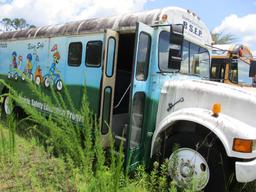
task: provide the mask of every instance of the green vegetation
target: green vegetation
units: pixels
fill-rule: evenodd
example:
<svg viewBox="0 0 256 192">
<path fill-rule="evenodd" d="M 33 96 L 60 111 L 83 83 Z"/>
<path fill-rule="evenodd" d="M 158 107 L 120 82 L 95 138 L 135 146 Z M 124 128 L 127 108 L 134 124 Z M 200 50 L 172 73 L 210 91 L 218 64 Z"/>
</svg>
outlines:
<svg viewBox="0 0 256 192">
<path fill-rule="evenodd" d="M 4 31 L 11 31 L 16 30 L 14 31 L 21 30 L 29 28 L 35 28 L 35 25 L 31 25 L 27 23 L 27 21 L 23 18 L 13 18 L 15 19 L 7 18 L 3 18 L 0 22 L 4 27 L 5 28 Z"/>
<path fill-rule="evenodd" d="M 233 43 L 238 39 L 232 34 L 223 34 L 222 32 L 218 33 L 211 32 L 212 40 L 214 43 L 215 44 L 228 44 Z"/>
</svg>

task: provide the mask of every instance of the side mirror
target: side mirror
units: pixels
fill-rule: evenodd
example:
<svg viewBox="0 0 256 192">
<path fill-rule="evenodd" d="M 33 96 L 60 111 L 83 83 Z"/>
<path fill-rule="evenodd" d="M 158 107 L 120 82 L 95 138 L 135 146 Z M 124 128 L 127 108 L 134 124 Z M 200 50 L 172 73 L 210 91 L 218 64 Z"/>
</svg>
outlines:
<svg viewBox="0 0 256 192">
<path fill-rule="evenodd" d="M 169 44 L 170 42 L 169 51 L 168 68 L 176 70 L 180 70 L 182 58 L 182 51 L 184 36 L 184 25 L 182 24 L 174 24 L 170 26 L 170 35 Z"/>
<path fill-rule="evenodd" d="M 256 60 L 251 60 L 250 65 L 249 77 L 255 77 L 256 73 Z"/>
</svg>

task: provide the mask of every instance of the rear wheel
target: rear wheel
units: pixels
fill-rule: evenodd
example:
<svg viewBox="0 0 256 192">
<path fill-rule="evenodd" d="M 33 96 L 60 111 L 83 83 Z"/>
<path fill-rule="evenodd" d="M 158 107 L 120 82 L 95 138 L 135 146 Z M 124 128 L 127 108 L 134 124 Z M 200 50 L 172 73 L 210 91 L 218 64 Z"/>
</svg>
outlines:
<svg viewBox="0 0 256 192">
<path fill-rule="evenodd" d="M 47 76 L 44 80 L 44 85 L 47 89 L 50 85 L 50 81 L 48 77 Z"/>
<path fill-rule="evenodd" d="M 172 179 L 176 181 L 179 187 L 185 188 L 193 186 L 194 190 L 199 191 L 203 189 L 206 192 L 221 192 L 227 191 L 230 184 L 230 178 L 233 171 L 232 165 L 223 148 L 215 137 L 209 136 L 200 136 L 196 134 L 192 133 L 181 133 L 169 138 L 166 142 L 165 153 L 165 157 L 169 159 L 169 173 Z M 172 152 L 175 145 L 179 148 Z"/>
</svg>

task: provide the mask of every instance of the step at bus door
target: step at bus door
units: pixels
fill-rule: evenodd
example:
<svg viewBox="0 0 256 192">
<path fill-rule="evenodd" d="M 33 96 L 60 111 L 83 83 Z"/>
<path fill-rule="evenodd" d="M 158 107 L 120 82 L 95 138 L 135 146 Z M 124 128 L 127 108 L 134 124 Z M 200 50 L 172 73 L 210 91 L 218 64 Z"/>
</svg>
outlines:
<svg viewBox="0 0 256 192">
<path fill-rule="evenodd" d="M 153 28 L 142 23 L 137 23 L 136 30 L 135 47 L 133 68 L 132 85 L 132 89 L 130 99 L 131 99 L 130 103 L 130 111 L 129 130 L 126 154 L 126 164 L 129 164 L 131 169 L 135 168 L 138 163 L 142 160 L 143 152 L 144 154 L 143 147 L 144 149 L 143 142 L 146 138 L 144 134 L 146 132 L 144 124 L 146 119 L 145 114 L 147 95 L 148 95 L 147 90 L 147 86 L 149 82 L 149 71 L 150 61 L 152 49 L 152 41 L 154 29 Z"/>
<path fill-rule="evenodd" d="M 104 59 L 104 63 L 102 69 L 101 95 L 100 110 L 100 124 L 103 141 L 103 145 L 108 145 L 108 136 L 111 132 L 112 122 L 113 107 L 114 101 L 114 94 L 116 71 L 117 58 L 118 52 L 118 48 L 119 34 L 115 31 L 110 30 L 106 30 L 105 32 L 104 49 L 104 53 L 103 55 Z"/>
</svg>

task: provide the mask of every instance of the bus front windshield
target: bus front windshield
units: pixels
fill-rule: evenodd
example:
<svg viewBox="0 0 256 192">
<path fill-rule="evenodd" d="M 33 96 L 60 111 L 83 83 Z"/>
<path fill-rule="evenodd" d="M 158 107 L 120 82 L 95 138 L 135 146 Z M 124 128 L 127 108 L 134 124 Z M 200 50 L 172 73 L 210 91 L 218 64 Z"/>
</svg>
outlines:
<svg viewBox="0 0 256 192">
<path fill-rule="evenodd" d="M 238 60 L 233 60 L 231 63 L 230 71 L 229 76 L 230 80 L 234 83 L 244 84 L 247 85 L 251 85 L 252 83 L 252 78 L 249 77 L 249 75 L 250 65 L 244 61 L 240 59 L 236 59 Z"/>
<path fill-rule="evenodd" d="M 188 41 L 184 40 L 183 45 L 182 61 L 180 71 L 181 73 L 198 75 L 202 77 L 209 78 L 210 57 L 209 52 L 208 50 Z M 169 39 L 170 33 L 165 31 L 162 31 L 159 36 L 159 42 L 158 46 L 159 54 L 159 67 L 162 72 L 171 72 L 171 69 L 168 68 L 169 46 L 170 48 Z"/>
</svg>

